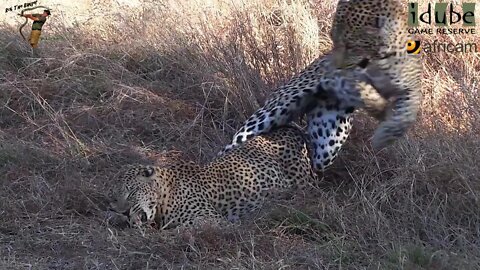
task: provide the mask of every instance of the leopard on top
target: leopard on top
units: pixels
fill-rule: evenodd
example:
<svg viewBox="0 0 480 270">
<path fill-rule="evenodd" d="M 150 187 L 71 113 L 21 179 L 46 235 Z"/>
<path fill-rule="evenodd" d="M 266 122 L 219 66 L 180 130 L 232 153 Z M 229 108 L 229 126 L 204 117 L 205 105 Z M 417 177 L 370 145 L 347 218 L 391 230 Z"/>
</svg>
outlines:
<svg viewBox="0 0 480 270">
<path fill-rule="evenodd" d="M 170 228 L 182 225 L 192 225 L 202 221 L 225 219 L 236 221 L 243 215 L 261 206 L 262 202 L 269 196 L 314 182 L 317 178 L 312 171 L 307 148 L 303 133 L 299 129 L 291 127 L 283 127 L 267 135 L 259 136 L 234 149 L 225 155 L 216 159 L 205 165 L 198 165 L 191 163 L 182 163 L 166 167 L 146 166 L 142 165 L 131 167 L 113 187 L 110 192 L 110 209 L 127 220 L 131 226 L 138 226 L 154 223 L 162 228 Z"/>
<path fill-rule="evenodd" d="M 384 99 L 394 98 L 391 111 L 385 112 L 386 118 L 377 129 L 371 142 L 375 149 L 382 148 L 402 136 L 416 119 L 422 99 L 421 82 L 423 67 L 420 55 L 408 54 L 406 49 L 407 43 L 413 39 L 408 32 L 407 15 L 404 5 L 398 0 L 339 0 L 331 31 L 331 36 L 334 46 L 333 51 L 336 67 L 340 69 L 344 68 L 353 67 L 365 76 L 365 80 L 371 84 Z M 365 68 L 358 67 L 361 62 L 367 63 Z"/>
<path fill-rule="evenodd" d="M 420 91 L 421 62 L 417 56 L 406 55 L 405 47 L 407 39 L 405 21 L 406 15 L 400 7 L 398 0 L 340 0 L 331 33 L 334 44 L 332 51 L 322 57 L 318 58 L 285 85 L 275 90 L 264 106 L 256 111 L 235 134 L 232 143 L 226 146 L 220 155 L 259 134 L 267 133 L 273 128 L 287 124 L 303 114 L 307 115 L 308 132 L 312 146 L 312 157 L 313 165 L 316 170 L 323 170 L 333 162 L 351 130 L 351 119 L 354 109 L 364 107 L 373 116 L 383 121 L 377 129 L 373 139 L 373 148 L 380 149 L 401 136 L 416 118 L 421 96 Z M 390 112 L 389 98 L 395 98 L 394 105 Z"/>
</svg>

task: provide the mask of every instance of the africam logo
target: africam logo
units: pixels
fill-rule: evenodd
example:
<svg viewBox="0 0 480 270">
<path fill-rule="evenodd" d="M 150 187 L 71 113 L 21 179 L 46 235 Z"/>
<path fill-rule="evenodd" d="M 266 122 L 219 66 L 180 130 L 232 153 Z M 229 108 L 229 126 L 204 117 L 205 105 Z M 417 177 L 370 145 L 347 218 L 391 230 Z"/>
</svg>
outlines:
<svg viewBox="0 0 480 270">
<path fill-rule="evenodd" d="M 442 42 L 435 40 L 432 42 L 423 42 L 421 47 L 420 44 L 421 44 L 420 40 L 409 40 L 406 45 L 406 50 L 408 54 L 412 54 L 414 55 L 418 54 L 422 51 L 426 53 L 448 52 L 449 53 L 478 53 L 477 45 L 473 42 L 461 42 L 457 43 L 453 42 Z"/>
<path fill-rule="evenodd" d="M 421 49 L 420 48 L 420 41 L 409 40 L 407 43 L 406 49 L 408 54 L 417 54 L 419 53 Z"/>
</svg>

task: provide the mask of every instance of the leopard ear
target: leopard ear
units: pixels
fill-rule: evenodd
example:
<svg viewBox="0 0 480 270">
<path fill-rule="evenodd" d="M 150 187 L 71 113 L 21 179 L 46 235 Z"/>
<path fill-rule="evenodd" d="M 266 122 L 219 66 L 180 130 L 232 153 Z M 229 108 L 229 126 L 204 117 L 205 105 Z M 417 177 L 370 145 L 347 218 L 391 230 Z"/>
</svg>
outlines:
<svg viewBox="0 0 480 270">
<path fill-rule="evenodd" d="M 154 173 L 155 171 L 153 167 L 151 166 L 146 166 L 142 172 L 142 176 L 145 177 L 151 177 Z"/>
</svg>

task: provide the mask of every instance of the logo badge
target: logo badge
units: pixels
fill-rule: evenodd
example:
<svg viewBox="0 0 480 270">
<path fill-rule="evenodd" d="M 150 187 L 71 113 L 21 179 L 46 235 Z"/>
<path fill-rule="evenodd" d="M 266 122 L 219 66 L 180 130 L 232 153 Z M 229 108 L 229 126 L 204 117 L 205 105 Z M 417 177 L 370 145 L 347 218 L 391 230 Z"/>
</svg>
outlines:
<svg viewBox="0 0 480 270">
<path fill-rule="evenodd" d="M 406 49 L 408 54 L 419 54 L 421 50 L 420 45 L 420 41 L 409 40 L 406 44 Z"/>
</svg>

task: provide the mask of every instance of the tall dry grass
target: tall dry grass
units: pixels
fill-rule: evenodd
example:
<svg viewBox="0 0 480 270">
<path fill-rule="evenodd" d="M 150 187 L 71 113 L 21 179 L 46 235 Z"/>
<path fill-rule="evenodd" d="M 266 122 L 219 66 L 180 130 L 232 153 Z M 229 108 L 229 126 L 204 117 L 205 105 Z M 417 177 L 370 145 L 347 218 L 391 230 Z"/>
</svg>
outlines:
<svg viewBox="0 0 480 270">
<path fill-rule="evenodd" d="M 405 139 L 379 153 L 372 153 L 368 140 L 376 123 L 361 113 L 356 117 L 355 130 L 337 162 L 324 176 L 319 188 L 310 192 L 292 194 L 292 198 L 273 202 L 265 210 L 237 225 L 222 230 L 209 228 L 194 232 L 137 231 L 112 227 L 106 224 L 103 212 L 105 205 L 104 191 L 122 166 L 134 162 L 163 164 L 179 158 L 203 162 L 210 160 L 229 140 L 237 127 L 261 104 L 272 90 L 331 47 L 328 34 L 336 1 L 291 1 L 166 1 L 154 4 L 147 1 L 141 9 L 126 12 L 108 7 L 109 12 L 75 28 L 65 28 L 60 21 L 49 20 L 41 40 L 41 59 L 31 58 L 29 49 L 19 38 L 16 29 L 3 26 L 0 35 L 0 177 L 0 269 L 69 269 L 210 268 L 273 269 L 480 269 L 479 167 L 479 54 L 425 53 L 424 100 L 420 119 Z M 480 42 L 479 35 L 471 36 L 422 36 L 422 41 L 445 40 Z"/>
</svg>

